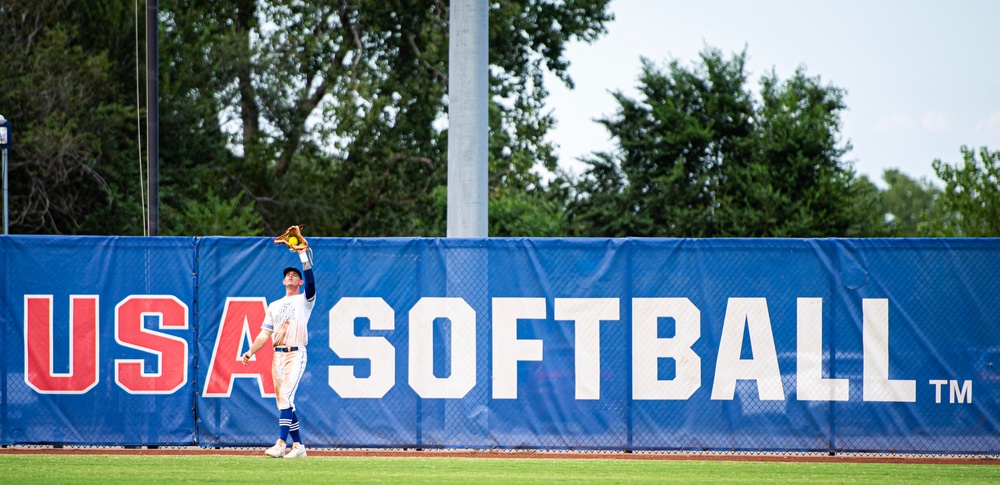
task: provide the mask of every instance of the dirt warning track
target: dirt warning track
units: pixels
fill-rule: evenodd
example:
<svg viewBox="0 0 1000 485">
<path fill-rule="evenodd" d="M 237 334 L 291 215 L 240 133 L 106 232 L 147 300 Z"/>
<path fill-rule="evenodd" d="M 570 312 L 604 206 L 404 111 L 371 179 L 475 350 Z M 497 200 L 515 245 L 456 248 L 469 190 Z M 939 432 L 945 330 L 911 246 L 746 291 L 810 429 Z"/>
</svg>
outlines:
<svg viewBox="0 0 1000 485">
<path fill-rule="evenodd" d="M 349 449 L 309 448 L 309 457 L 383 457 L 406 458 L 473 458 L 496 459 L 541 459 L 564 460 L 571 459 L 648 460 L 729 461 L 786 462 L 926 464 L 990 465 L 1000 465 L 1000 460 L 995 457 L 956 455 L 907 455 L 861 454 L 782 453 L 692 452 L 598 452 L 511 450 L 427 450 L 405 449 Z M 259 456 L 264 460 L 263 448 L 199 448 L 195 447 L 169 448 L 72 447 L 68 448 L 44 447 L 0 447 L 0 454 L 100 455 L 197 456 L 209 455 L 228 456 Z"/>
</svg>

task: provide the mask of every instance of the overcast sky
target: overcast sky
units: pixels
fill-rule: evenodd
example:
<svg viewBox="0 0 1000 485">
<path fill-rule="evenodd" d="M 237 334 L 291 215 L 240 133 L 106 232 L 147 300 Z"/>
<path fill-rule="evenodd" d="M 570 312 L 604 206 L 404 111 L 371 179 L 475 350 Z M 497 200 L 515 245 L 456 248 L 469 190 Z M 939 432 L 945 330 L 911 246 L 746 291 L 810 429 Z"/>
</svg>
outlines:
<svg viewBox="0 0 1000 485">
<path fill-rule="evenodd" d="M 886 168 L 898 168 L 911 177 L 931 180 L 940 185 L 931 165 L 936 158 L 953 165 L 961 161 L 960 146 L 1000 148 L 1000 0 L 742 0 L 614 0 L 610 7 L 616 19 L 608 24 L 608 33 L 592 44 L 577 42 L 568 45 L 569 73 L 577 87 L 569 91 L 553 76 L 545 80 L 551 93 L 548 103 L 559 123 L 548 138 L 556 143 L 562 165 L 579 174 L 584 166 L 575 160 L 592 152 L 614 149 L 605 129 L 592 120 L 613 114 L 617 106 L 610 92 L 619 91 L 637 98 L 636 87 L 643 55 L 663 68 L 673 59 L 690 68 L 707 45 L 721 49 L 727 58 L 747 47 L 748 89 L 758 94 L 760 78 L 773 68 L 781 81 L 789 79 L 798 66 L 804 66 L 808 75 L 846 90 L 846 111 L 842 113 L 842 136 L 854 146 L 845 158 L 862 174 L 884 187 L 880 177 Z"/>
</svg>

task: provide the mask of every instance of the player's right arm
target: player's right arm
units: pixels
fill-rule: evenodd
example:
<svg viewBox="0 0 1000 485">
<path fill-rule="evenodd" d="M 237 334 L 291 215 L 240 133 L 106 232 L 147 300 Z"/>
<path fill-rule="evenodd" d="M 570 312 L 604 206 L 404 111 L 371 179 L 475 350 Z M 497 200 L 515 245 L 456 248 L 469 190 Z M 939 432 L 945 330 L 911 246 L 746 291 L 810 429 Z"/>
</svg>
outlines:
<svg viewBox="0 0 1000 485">
<path fill-rule="evenodd" d="M 243 365 L 246 365 L 250 358 L 265 345 L 270 337 L 272 332 L 266 329 L 262 329 L 247 352 L 243 354 L 242 359 Z"/>
<path fill-rule="evenodd" d="M 273 332 L 274 328 L 273 320 L 270 309 L 269 307 L 265 315 L 261 330 L 255 339 L 250 348 L 242 357 L 242 361 L 243 365 L 246 365 L 250 358 L 261 348 L 265 345 Z"/>
</svg>

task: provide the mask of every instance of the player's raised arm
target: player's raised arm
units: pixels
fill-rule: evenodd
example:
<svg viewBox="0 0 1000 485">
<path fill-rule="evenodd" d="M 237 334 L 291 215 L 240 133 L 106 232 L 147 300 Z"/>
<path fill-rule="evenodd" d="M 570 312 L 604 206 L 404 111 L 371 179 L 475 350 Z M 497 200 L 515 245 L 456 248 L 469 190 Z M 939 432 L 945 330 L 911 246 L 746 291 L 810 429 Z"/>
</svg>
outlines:
<svg viewBox="0 0 1000 485">
<path fill-rule="evenodd" d="M 300 260 L 303 268 L 303 277 L 305 284 L 305 296 L 307 300 L 312 301 L 314 300 L 316 293 L 315 280 L 311 262 L 307 253 L 308 249 L 301 249 L 296 251 L 299 255 Z"/>
</svg>

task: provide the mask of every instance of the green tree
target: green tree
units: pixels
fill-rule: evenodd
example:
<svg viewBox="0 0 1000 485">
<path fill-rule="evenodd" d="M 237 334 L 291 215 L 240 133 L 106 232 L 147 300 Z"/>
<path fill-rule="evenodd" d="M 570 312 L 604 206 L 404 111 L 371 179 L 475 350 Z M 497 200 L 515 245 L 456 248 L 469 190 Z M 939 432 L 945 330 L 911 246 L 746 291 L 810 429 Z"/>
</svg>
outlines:
<svg viewBox="0 0 1000 485">
<path fill-rule="evenodd" d="M 964 162 L 952 166 L 938 159 L 933 162 L 933 168 L 945 185 L 936 202 L 938 212 L 933 216 L 926 217 L 919 229 L 924 234 L 932 236 L 957 237 L 1000 237 L 1000 151 L 992 151 L 985 147 L 981 147 L 977 158 L 975 150 L 962 146 L 961 151 Z"/>
<path fill-rule="evenodd" d="M 881 190 L 865 176 L 862 175 L 854 179 L 852 186 L 852 192 L 850 212 L 854 213 L 857 218 L 855 226 L 848 232 L 848 237 L 879 237 L 908 236 L 897 231 L 894 225 L 887 205 L 885 192 Z"/>
<path fill-rule="evenodd" d="M 15 233 L 112 234 L 141 234 L 142 226 L 138 151 L 136 147 L 134 90 L 126 90 L 122 84 L 123 74 L 136 66 L 111 55 L 123 55 L 125 34 L 130 33 L 131 10 L 114 1 L 25 0 L 16 2 L 0 2 L 0 108 L 0 112 L 14 123 L 14 146 L 10 158 L 10 230 Z"/>
<path fill-rule="evenodd" d="M 605 152 L 600 152 L 581 159 L 591 167 L 578 178 L 572 181 L 568 200 L 567 215 L 571 235 L 578 236 L 607 237 L 622 237 L 634 234 L 632 230 L 633 216 L 637 209 L 632 203 L 632 190 L 626 175 L 613 155 Z"/>
<path fill-rule="evenodd" d="M 251 206 L 241 205 L 239 198 L 224 200 L 212 193 L 207 193 L 205 202 L 189 200 L 182 209 L 183 213 L 170 218 L 178 224 L 172 230 L 178 234 L 233 236 L 246 236 L 259 235 L 260 217 L 257 213 L 253 211 Z M 165 209 L 169 212 L 176 209 L 167 205 Z"/>
<path fill-rule="evenodd" d="M 916 237 L 921 235 L 919 227 L 923 221 L 937 219 L 938 206 L 935 202 L 942 191 L 926 179 L 915 180 L 897 169 L 886 169 L 883 174 L 883 181 L 887 184 L 888 188 L 880 194 L 884 202 L 890 234 L 897 237 Z"/>
<path fill-rule="evenodd" d="M 446 182 L 447 129 L 448 21 L 447 3 L 436 0 L 410 2 L 369 0 L 301 2 L 290 0 L 201 2 L 193 0 L 166 0 L 161 3 L 165 84 L 163 137 L 187 142 L 164 149 L 164 158 L 174 162 L 165 171 L 164 199 L 172 206 L 201 197 L 207 187 L 226 200 L 239 196 L 261 214 L 264 231 L 278 230 L 293 222 L 307 222 L 316 235 L 339 236 L 443 235 L 445 231 L 441 190 Z M 550 69 L 568 83 L 563 47 L 570 40 L 594 41 L 604 30 L 609 0 L 517 0 L 490 5 L 490 193 L 501 207 L 512 208 L 518 200 L 550 200 L 538 170 L 554 169 L 556 160 L 544 137 L 553 120 L 543 109 L 546 94 L 541 75 Z M 532 210 L 522 203 L 519 210 L 500 210 L 496 231 L 516 231 L 551 225 L 521 224 L 505 218 L 559 216 L 559 210 Z"/>
<path fill-rule="evenodd" d="M 855 236 L 872 233 L 872 221 L 856 202 L 866 189 L 843 157 L 850 149 L 850 145 L 839 141 L 840 112 L 847 108 L 843 100 L 844 90 L 831 85 L 823 85 L 820 78 L 808 76 L 802 67 L 789 80 L 781 82 L 773 72 L 762 79 L 761 104 L 754 116 L 751 163 L 744 166 L 736 160 L 728 165 L 734 175 L 724 180 L 723 189 L 734 187 L 727 182 L 750 174 L 753 185 L 736 185 L 735 196 L 722 205 L 738 208 L 722 226 L 737 230 L 728 235 L 796 237 Z"/>
<path fill-rule="evenodd" d="M 588 161 L 594 168 L 584 172 L 577 192 L 581 195 L 571 209 L 574 221 L 593 221 L 607 225 L 581 228 L 581 234 L 612 236 L 682 236 L 701 237 L 715 235 L 717 229 L 713 216 L 716 206 L 714 197 L 720 175 L 721 162 L 745 153 L 744 141 L 749 134 L 748 120 L 752 112 L 750 94 L 741 89 L 745 79 L 743 71 L 744 55 L 725 62 L 719 52 L 710 50 L 702 55 L 702 64 L 695 70 L 684 69 L 676 60 L 670 64 L 666 73 L 659 71 L 649 60 L 644 59 L 639 88 L 643 99 L 631 99 L 619 92 L 614 95 L 620 106 L 616 117 L 600 121 L 618 141 L 619 152 L 615 154 L 599 153 Z"/>
<path fill-rule="evenodd" d="M 162 235 L 211 229 L 192 217 L 242 224 L 218 229 L 238 233 L 274 232 L 294 222 L 307 223 L 315 235 L 443 235 L 445 206 L 440 195 L 446 183 L 448 44 L 448 3 L 440 1 L 298 0 L 164 0 L 160 2 L 160 211 Z M 139 234 L 143 229 L 140 136 L 144 135 L 144 23 L 135 5 L 111 0 L 0 0 L 0 113 L 15 121 L 16 143 L 11 169 L 12 229 L 16 232 Z M 573 40 L 593 41 L 605 31 L 609 0 L 515 0 L 490 4 L 490 203 L 498 207 L 491 223 L 496 235 L 538 231 L 547 235 L 562 224 L 560 204 L 539 173 L 555 169 L 555 155 L 545 136 L 554 121 L 544 107 L 543 73 L 549 70 L 570 85 L 563 46 Z"/>
<path fill-rule="evenodd" d="M 718 49 L 707 48 L 694 68 L 683 67 L 675 59 L 662 71 L 645 59 L 639 81 L 640 99 L 633 99 L 616 92 L 619 109 L 613 117 L 601 121 L 619 145 L 616 153 L 599 153 L 585 161 L 591 166 L 575 185 L 568 216 L 578 234 L 597 236 L 743 237 L 797 237 L 879 235 L 884 229 L 874 187 L 857 178 L 843 156 L 851 147 L 839 141 L 840 113 L 844 108 L 843 91 L 799 70 L 792 78 L 781 83 L 773 72 L 762 79 L 759 100 L 746 88 L 745 51 L 726 60 Z"/>
</svg>

